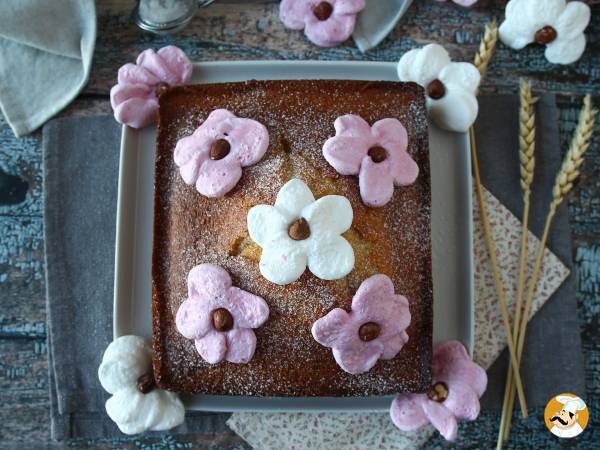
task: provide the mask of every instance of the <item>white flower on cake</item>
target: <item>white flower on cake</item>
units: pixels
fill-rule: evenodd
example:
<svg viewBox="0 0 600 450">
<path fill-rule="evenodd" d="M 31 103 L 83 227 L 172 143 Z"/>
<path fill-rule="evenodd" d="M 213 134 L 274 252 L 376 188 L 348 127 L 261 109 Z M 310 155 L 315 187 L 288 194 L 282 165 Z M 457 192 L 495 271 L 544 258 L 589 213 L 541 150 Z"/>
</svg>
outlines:
<svg viewBox="0 0 600 450">
<path fill-rule="evenodd" d="M 124 434 L 137 434 L 147 430 L 162 431 L 170 429 L 181 424 L 184 420 L 185 410 L 183 405 L 177 394 L 158 389 L 155 385 L 152 366 L 152 347 L 143 337 L 129 335 L 119 337 L 108 346 L 103 356 L 102 362 L 98 370 L 98 374 L 102 387 L 112 395 L 105 404 L 107 413 Z"/>
<path fill-rule="evenodd" d="M 466 132 L 476 119 L 478 112 L 478 105 L 476 94 L 480 81 L 480 73 L 473 64 L 461 62 L 452 62 L 448 53 L 440 44 L 430 44 L 422 48 L 411 50 L 403 55 L 398 64 L 398 74 L 401 81 L 412 81 L 422 86 L 426 92 L 426 104 L 429 116 L 438 126 L 451 131 L 460 132 Z"/>
<path fill-rule="evenodd" d="M 584 31 L 589 23 L 591 14 L 589 6 L 579 1 L 573 1 L 568 3 L 564 0 L 510 0 L 506 6 L 506 18 L 499 28 L 499 36 L 503 43 L 515 49 L 519 50 L 534 42 L 542 45 L 546 45 L 545 56 L 549 62 L 557 64 L 570 64 L 578 60 L 585 50 L 586 42 Z"/>
<path fill-rule="evenodd" d="M 292 283 L 300 277 L 307 267 L 317 277 L 326 280 L 338 279 L 347 275 L 354 267 L 354 253 L 350 243 L 340 235 L 350 228 L 353 218 L 353 212 L 349 199 L 338 195 L 328 195 L 316 200 L 307 185 L 299 179 L 292 179 L 283 186 L 278 194 L 274 205 L 259 205 L 250 209 L 247 219 L 250 237 L 263 249 L 259 266 L 261 274 L 269 281 L 281 285 Z"/>
</svg>

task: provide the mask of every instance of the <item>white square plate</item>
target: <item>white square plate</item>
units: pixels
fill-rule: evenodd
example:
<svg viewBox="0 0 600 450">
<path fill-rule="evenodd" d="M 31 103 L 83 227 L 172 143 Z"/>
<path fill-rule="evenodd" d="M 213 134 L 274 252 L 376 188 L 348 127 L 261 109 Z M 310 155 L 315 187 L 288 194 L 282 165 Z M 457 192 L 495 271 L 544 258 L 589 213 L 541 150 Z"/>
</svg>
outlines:
<svg viewBox="0 0 600 450">
<path fill-rule="evenodd" d="M 469 143 L 466 135 L 446 132 L 430 124 L 429 130 L 432 194 L 432 254 L 434 297 L 433 343 L 458 338 L 471 352 L 473 344 L 473 272 L 472 245 L 472 205 Z M 156 127 L 137 130 L 123 126 L 119 175 L 114 296 L 114 337 L 129 334 L 151 337 L 151 267 L 153 208 L 153 188 Z M 244 62 L 210 62 L 195 65 L 192 83 L 232 82 L 253 79 L 265 80 L 296 79 L 344 79 L 397 81 L 396 64 L 371 62 L 271 61 Z M 198 395 L 184 397 L 187 409 L 213 411 L 380 411 L 389 409 L 391 397 L 324 398 L 320 397 L 300 398 L 244 397 Z"/>
</svg>

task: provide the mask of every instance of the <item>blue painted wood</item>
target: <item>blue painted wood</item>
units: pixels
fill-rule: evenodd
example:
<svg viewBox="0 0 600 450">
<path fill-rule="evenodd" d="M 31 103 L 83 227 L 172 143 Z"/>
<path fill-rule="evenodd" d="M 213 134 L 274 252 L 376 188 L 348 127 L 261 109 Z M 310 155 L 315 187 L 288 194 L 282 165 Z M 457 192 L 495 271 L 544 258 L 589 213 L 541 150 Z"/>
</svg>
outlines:
<svg viewBox="0 0 600 450">
<path fill-rule="evenodd" d="M 240 438 L 231 433 L 174 437 L 170 435 L 147 439 L 125 437 L 121 439 L 84 441 L 58 444 L 49 441 L 49 418 L 43 262 L 41 132 L 17 140 L 0 116 L 0 283 L 0 448 L 163 449 L 192 448 L 247 448 Z M 182 48 L 196 61 L 235 59 L 303 59 L 396 61 L 402 53 L 415 46 L 434 41 L 444 44 L 456 59 L 471 60 L 481 37 L 482 24 L 492 17 L 501 17 L 506 0 L 480 0 L 474 9 L 459 8 L 452 4 L 425 0 L 415 2 L 402 22 L 379 48 L 363 55 L 349 42 L 334 49 L 320 49 L 308 42 L 301 33 L 286 31 L 277 18 L 277 0 L 236 4 L 217 4 L 201 11 L 188 28 L 176 36 L 160 37 L 144 34 L 133 25 L 129 13 L 135 3 L 131 0 L 106 0 L 98 3 L 98 37 L 91 79 L 83 94 L 62 115 L 109 113 L 107 93 L 115 81 L 117 67 L 135 58 L 142 49 L 174 43 Z M 568 201 L 575 248 L 574 259 L 586 370 L 587 400 L 594 407 L 590 428 L 574 443 L 574 448 L 588 449 L 600 440 L 600 286 L 600 136 L 597 132 L 583 168 L 583 180 Z M 594 12 L 588 32 L 588 50 L 577 64 L 565 67 L 551 65 L 544 59 L 541 47 L 532 46 L 516 53 L 500 44 L 484 85 L 486 91 L 515 92 L 520 77 L 532 78 L 536 89 L 556 92 L 559 96 L 561 135 L 565 150 L 575 126 L 581 97 L 585 92 L 592 92 L 596 103 L 600 105 L 600 0 L 587 0 Z M 509 449 L 561 447 L 545 429 L 540 419 L 542 411 L 534 410 L 528 422 L 515 418 Z M 494 445 L 499 418 L 497 413 L 485 413 L 473 424 L 463 425 L 456 447 L 488 448 Z M 1 201 L 9 190 L 20 199 L 25 183 L 28 188 L 21 202 Z M 434 438 L 427 448 L 453 448 L 439 438 Z M 2 178 L 1 173 L 9 174 L 12 178 Z"/>
</svg>

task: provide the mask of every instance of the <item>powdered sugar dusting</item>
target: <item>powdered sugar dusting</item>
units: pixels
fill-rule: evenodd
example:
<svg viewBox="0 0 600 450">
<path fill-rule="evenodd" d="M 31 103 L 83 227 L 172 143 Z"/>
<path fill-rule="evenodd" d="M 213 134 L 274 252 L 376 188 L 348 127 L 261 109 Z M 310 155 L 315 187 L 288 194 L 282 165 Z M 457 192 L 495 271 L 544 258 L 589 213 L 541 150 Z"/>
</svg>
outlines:
<svg viewBox="0 0 600 450">
<path fill-rule="evenodd" d="M 182 392 L 270 396 L 360 396 L 424 390 L 430 382 L 432 314 L 429 161 L 426 118 L 422 91 L 416 85 L 386 82 L 322 81 L 251 82 L 174 88 L 161 96 L 157 159 L 153 269 L 153 310 L 155 373 L 161 387 Z M 356 258 L 355 269 L 345 278 L 333 281 L 319 280 L 307 270 L 298 281 L 286 286 L 277 286 L 264 279 L 257 268 L 260 249 L 247 237 L 246 218 L 249 209 L 256 204 L 273 204 L 277 193 L 286 181 L 294 177 L 302 179 L 317 198 L 330 194 L 344 195 L 350 200 L 354 211 L 353 227 L 343 235 L 352 244 Z M 222 363 L 212 366 L 203 362 L 191 343 L 176 332 L 174 315 L 186 296 L 186 277 L 190 269 L 201 262 L 221 265 L 231 274 L 234 284 L 265 299 L 271 311 L 269 321 L 256 331 L 258 346 L 252 362 L 241 365 Z M 384 273 L 393 280 L 396 292 L 408 297 L 413 321 L 408 329 L 409 341 L 395 359 L 380 362 L 367 374 L 351 375 L 343 372 L 334 361 L 330 350 L 315 342 L 310 333 L 311 324 L 335 307 L 349 308 L 352 296 L 362 281 L 375 273 Z M 358 114 L 370 123 L 386 117 L 397 117 L 409 131 L 409 152 L 420 168 L 419 178 L 413 185 L 396 189 L 391 202 L 383 208 L 371 209 L 361 203 L 357 177 L 342 177 L 323 159 L 322 146 L 326 139 L 334 135 L 333 121 L 342 114 Z M 177 140 L 192 133 L 215 108 L 226 108 L 238 116 L 258 120 L 269 129 L 270 145 L 262 162 L 245 169 L 238 185 L 222 199 L 207 199 L 183 183 L 171 157 Z"/>
</svg>

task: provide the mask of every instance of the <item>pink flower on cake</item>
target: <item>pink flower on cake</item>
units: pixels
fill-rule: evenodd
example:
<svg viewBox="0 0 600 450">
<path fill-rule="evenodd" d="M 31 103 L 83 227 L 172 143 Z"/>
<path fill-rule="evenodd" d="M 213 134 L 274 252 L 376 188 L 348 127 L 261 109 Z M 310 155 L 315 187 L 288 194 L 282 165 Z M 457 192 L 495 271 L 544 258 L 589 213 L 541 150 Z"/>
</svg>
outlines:
<svg viewBox="0 0 600 450">
<path fill-rule="evenodd" d="M 263 157 L 267 149 L 269 142 L 268 132 L 264 125 L 252 119 L 238 118 L 232 113 L 224 109 L 218 109 L 213 111 L 199 128 L 190 136 L 184 137 L 178 141 L 174 153 L 174 159 L 186 184 L 195 184 L 197 191 L 208 197 L 221 197 L 235 187 L 242 175 L 242 168 L 255 164 Z"/>
<path fill-rule="evenodd" d="M 162 47 L 157 53 L 152 49 L 148 49 L 142 52 L 138 57 L 135 64 L 129 63 L 121 67 L 118 72 L 118 84 L 112 87 L 110 94 L 111 103 L 115 118 L 118 122 L 134 128 L 141 128 L 156 122 L 157 118 L 158 104 L 157 97 L 166 87 L 183 84 L 190 78 L 193 68 L 191 63 L 183 51 L 175 46 Z"/>
<path fill-rule="evenodd" d="M 412 431 L 420 428 L 430 423 L 448 440 L 455 440 L 458 429 L 458 420 L 474 420 L 478 417 L 480 410 L 479 400 L 487 387 L 487 376 L 485 371 L 471 360 L 464 346 L 459 341 L 449 341 L 440 344 L 434 349 L 432 364 L 432 386 L 426 394 L 402 394 L 396 397 L 392 403 L 390 413 L 393 423 L 400 429 L 404 431 Z"/>
<path fill-rule="evenodd" d="M 311 0 L 281 0 L 279 14 L 281 20 L 286 27 L 295 30 L 304 30 L 306 37 L 317 45 L 325 47 L 332 47 L 340 44 L 349 38 L 354 29 L 357 13 L 365 8 L 365 0 L 331 0 L 327 1 Z"/>
<path fill-rule="evenodd" d="M 390 201 L 394 190 L 394 186 L 405 186 L 415 182 L 420 169 L 407 152 L 408 140 L 407 132 L 403 125 L 396 119 L 388 118 L 377 121 L 372 127 L 363 119 L 356 115 L 345 115 L 335 119 L 334 126 L 337 135 L 329 139 L 324 144 L 323 153 L 326 160 L 342 175 L 358 175 L 361 198 L 365 204 L 374 207 L 381 207 Z"/>
<path fill-rule="evenodd" d="M 333 355 L 339 366 L 345 371 L 352 374 L 359 374 L 369 371 L 379 359 L 393 359 L 408 340 L 406 329 L 411 321 L 408 301 L 405 297 L 395 294 L 392 281 L 386 275 L 378 274 L 363 281 L 353 298 L 350 313 L 338 307 L 315 322 L 312 327 L 312 335 L 317 342 L 332 349 Z"/>
<path fill-rule="evenodd" d="M 266 322 L 269 315 L 269 307 L 262 298 L 233 286 L 229 274 L 219 266 L 208 264 L 202 264 L 193 268 L 188 275 L 188 297 L 180 306 L 176 316 L 176 325 L 179 332 L 188 339 L 194 339 L 196 348 L 204 360 L 211 364 L 216 364 L 224 359 L 233 363 L 248 363 L 254 355 L 256 344 L 256 337 L 252 329 L 257 328 Z"/>
</svg>

